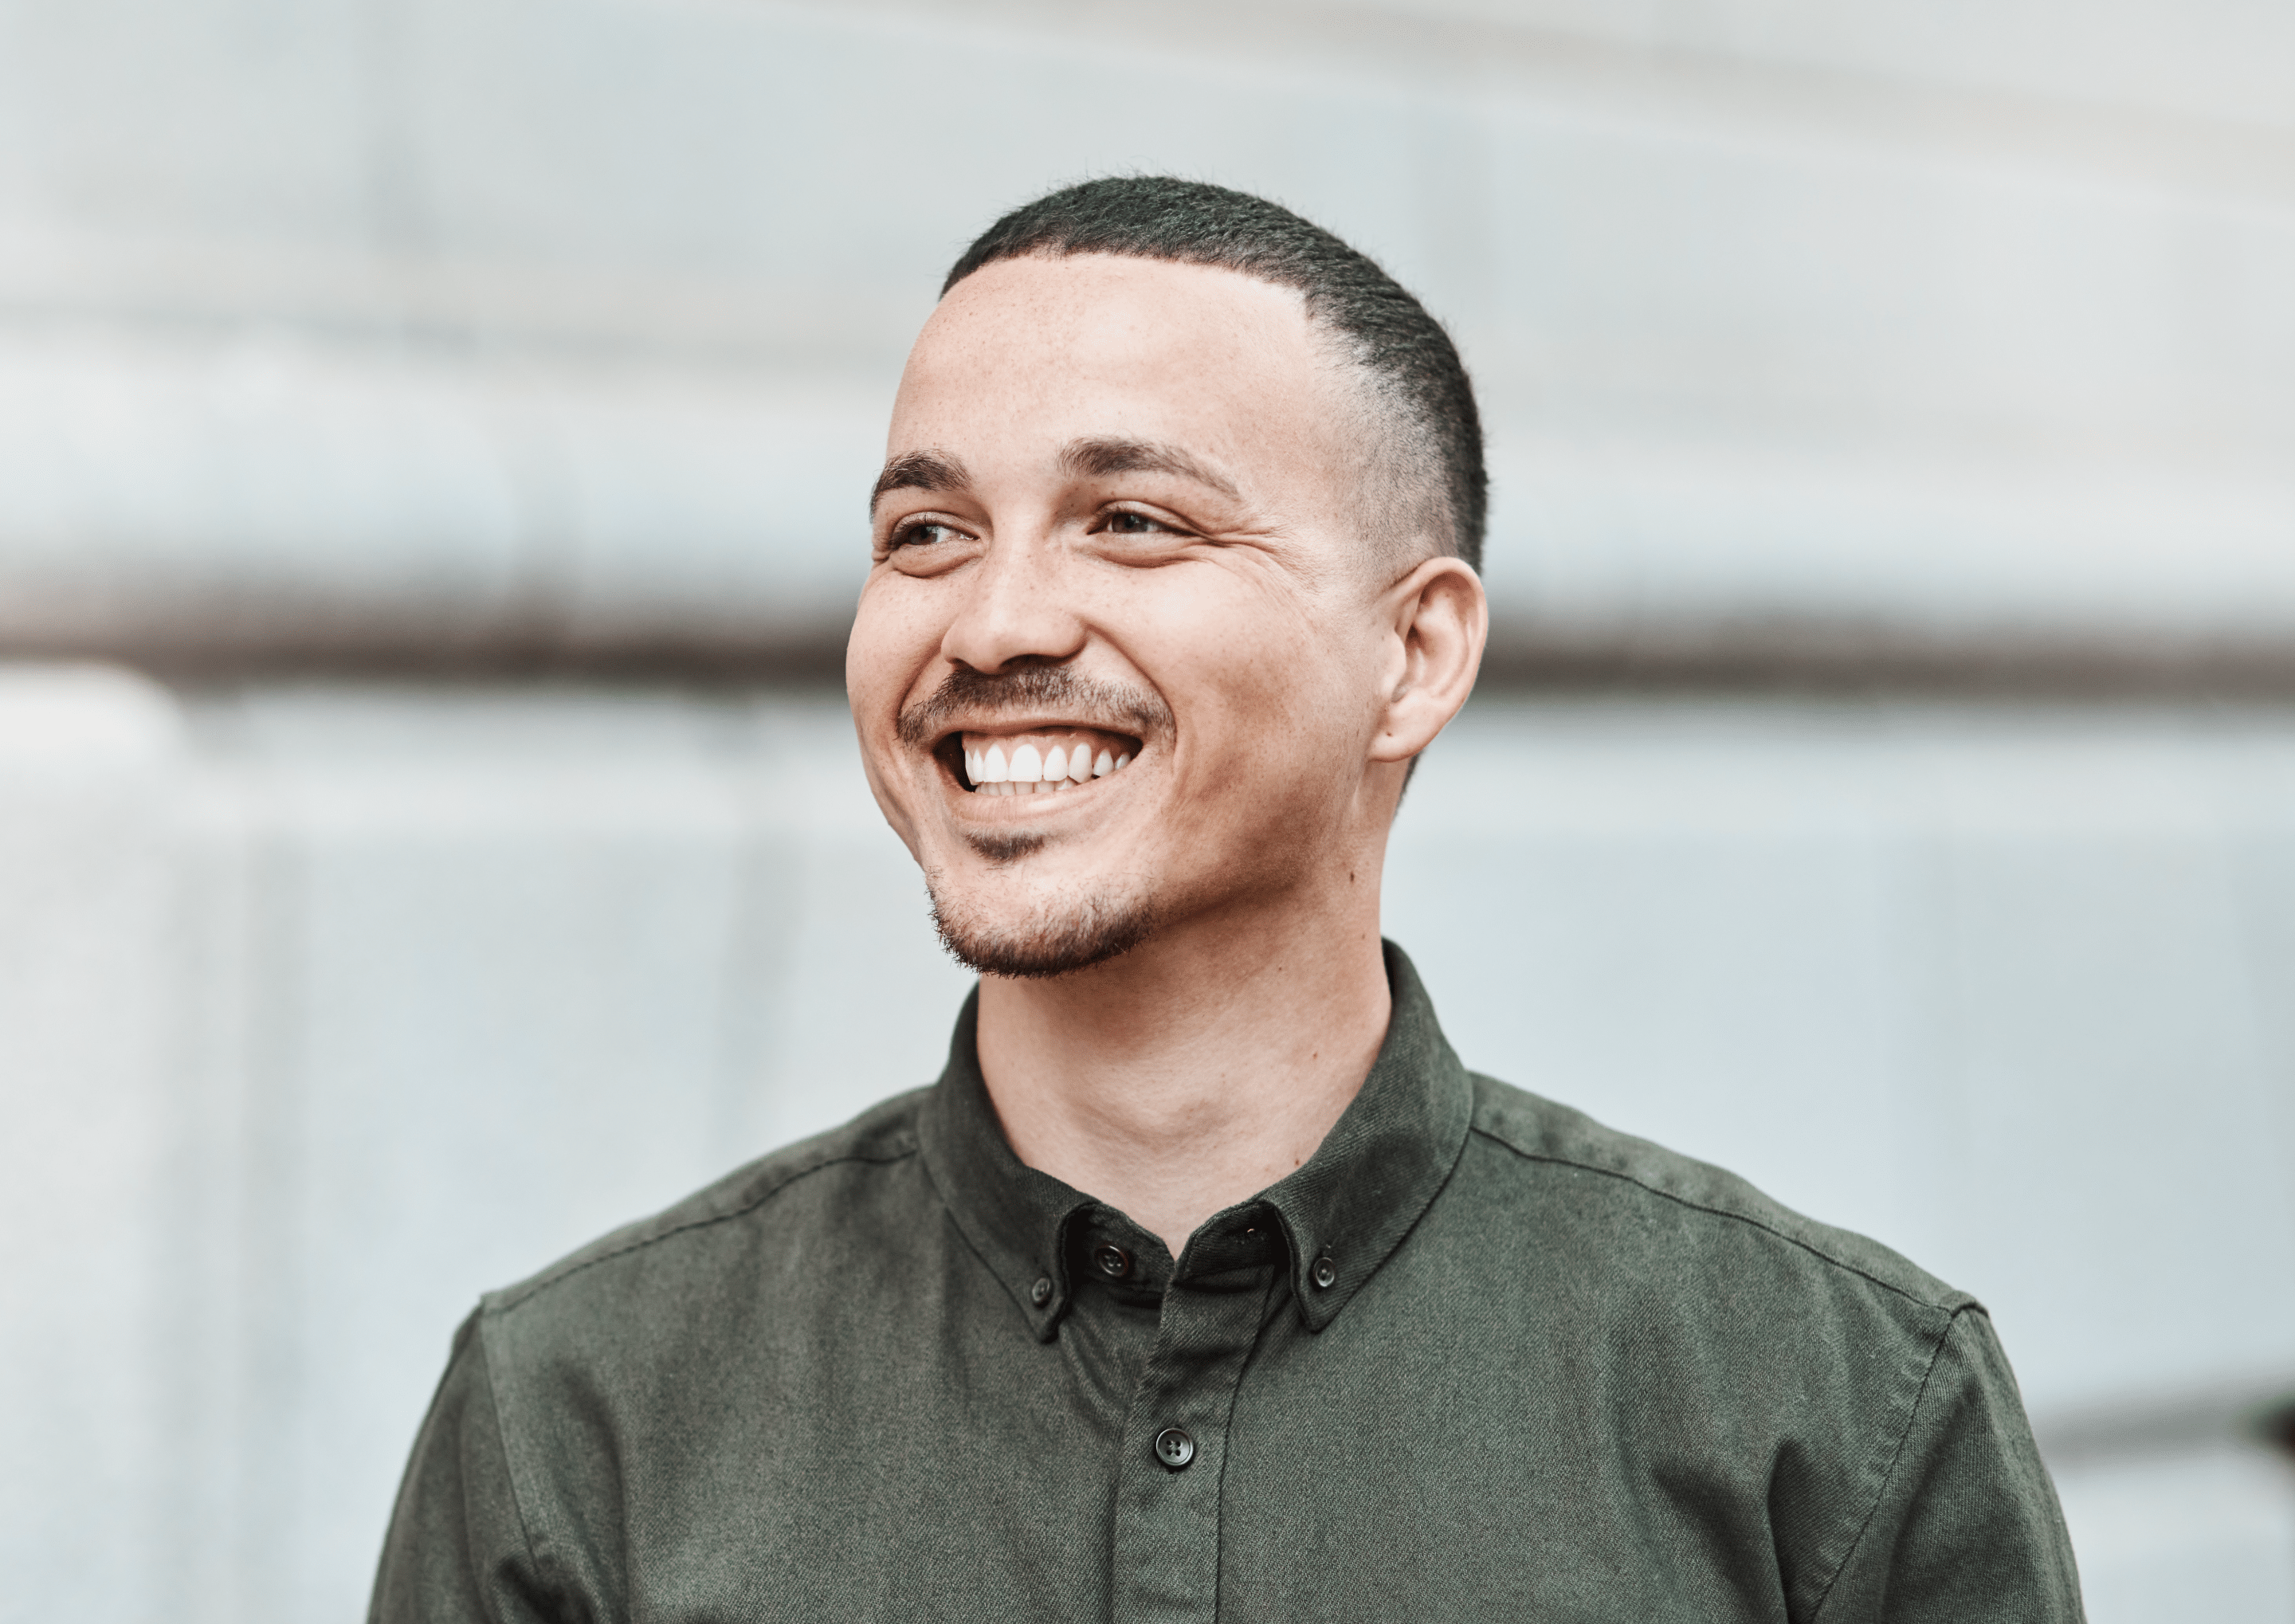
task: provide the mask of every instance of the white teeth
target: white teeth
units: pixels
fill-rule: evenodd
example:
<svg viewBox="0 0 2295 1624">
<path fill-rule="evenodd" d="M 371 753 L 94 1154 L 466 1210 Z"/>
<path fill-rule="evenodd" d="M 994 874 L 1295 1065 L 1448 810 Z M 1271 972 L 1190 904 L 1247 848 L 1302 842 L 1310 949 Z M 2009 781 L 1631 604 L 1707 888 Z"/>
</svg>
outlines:
<svg viewBox="0 0 2295 1624">
<path fill-rule="evenodd" d="M 1083 740 L 1071 745 L 994 741 L 981 748 L 965 747 L 961 755 L 966 778 L 976 792 L 1003 795 L 1052 793 L 1107 775 L 1131 763 L 1131 753 L 1114 754 Z"/>
</svg>

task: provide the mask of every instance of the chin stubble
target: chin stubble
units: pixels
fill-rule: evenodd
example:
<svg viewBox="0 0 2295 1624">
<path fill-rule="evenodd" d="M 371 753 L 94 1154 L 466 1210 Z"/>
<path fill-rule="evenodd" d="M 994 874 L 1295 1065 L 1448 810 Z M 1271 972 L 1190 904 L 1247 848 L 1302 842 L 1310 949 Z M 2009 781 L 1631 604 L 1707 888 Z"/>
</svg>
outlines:
<svg viewBox="0 0 2295 1624">
<path fill-rule="evenodd" d="M 943 948 L 960 964 L 977 973 L 1021 979 L 1048 978 L 1078 971 L 1116 958 L 1144 942 L 1154 932 L 1154 912 L 1148 901 L 1100 895 L 1082 898 L 1055 912 L 1041 910 L 1016 921 L 994 920 L 977 909 L 968 909 L 944 895 L 935 876 L 927 877 L 935 926 Z M 1029 837 L 1018 837 L 1011 844 L 1033 846 Z"/>
</svg>

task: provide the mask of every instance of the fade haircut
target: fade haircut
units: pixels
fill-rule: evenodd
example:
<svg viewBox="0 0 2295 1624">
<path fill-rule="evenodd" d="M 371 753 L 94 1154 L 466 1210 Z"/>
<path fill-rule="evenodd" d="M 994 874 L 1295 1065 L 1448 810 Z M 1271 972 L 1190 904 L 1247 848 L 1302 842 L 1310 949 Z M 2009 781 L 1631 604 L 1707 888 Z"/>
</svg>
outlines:
<svg viewBox="0 0 2295 1624">
<path fill-rule="evenodd" d="M 1227 268 L 1303 294 L 1308 318 L 1336 339 L 1344 354 L 1361 371 L 1387 444 L 1379 458 L 1396 513 L 1391 526 L 1450 538 L 1440 549 L 1480 569 L 1488 501 L 1482 434 L 1472 384 L 1443 326 L 1376 263 L 1336 237 L 1278 204 L 1228 188 L 1164 175 L 1098 178 L 1057 191 L 1006 214 L 976 240 L 949 272 L 942 293 L 987 265 L 1009 258 L 1101 254 Z"/>
</svg>

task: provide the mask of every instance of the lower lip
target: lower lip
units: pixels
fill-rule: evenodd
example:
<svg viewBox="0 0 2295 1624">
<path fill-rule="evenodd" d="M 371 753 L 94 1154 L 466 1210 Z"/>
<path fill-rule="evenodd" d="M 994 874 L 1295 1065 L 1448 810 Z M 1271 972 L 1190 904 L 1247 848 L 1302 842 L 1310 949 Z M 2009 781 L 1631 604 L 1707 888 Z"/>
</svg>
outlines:
<svg viewBox="0 0 2295 1624">
<path fill-rule="evenodd" d="M 967 800 L 1047 802 L 1066 797 L 1096 784 L 1098 779 L 1083 782 L 1066 781 L 1052 788 L 1037 782 L 1011 782 L 982 785 L 967 790 L 960 784 L 957 787 Z"/>
</svg>

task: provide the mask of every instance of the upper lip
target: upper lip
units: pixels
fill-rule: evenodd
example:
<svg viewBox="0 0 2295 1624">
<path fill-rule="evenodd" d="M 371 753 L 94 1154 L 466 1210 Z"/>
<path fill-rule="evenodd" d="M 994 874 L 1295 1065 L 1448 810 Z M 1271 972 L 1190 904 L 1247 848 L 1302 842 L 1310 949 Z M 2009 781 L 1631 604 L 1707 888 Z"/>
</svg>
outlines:
<svg viewBox="0 0 2295 1624">
<path fill-rule="evenodd" d="M 1003 716 L 960 721 L 947 727 L 935 741 L 935 749 L 968 732 L 996 736 L 1067 730 L 1098 731 L 1144 742 L 1133 728 L 1110 722 L 1071 717 L 1031 717 L 1017 720 Z"/>
</svg>

